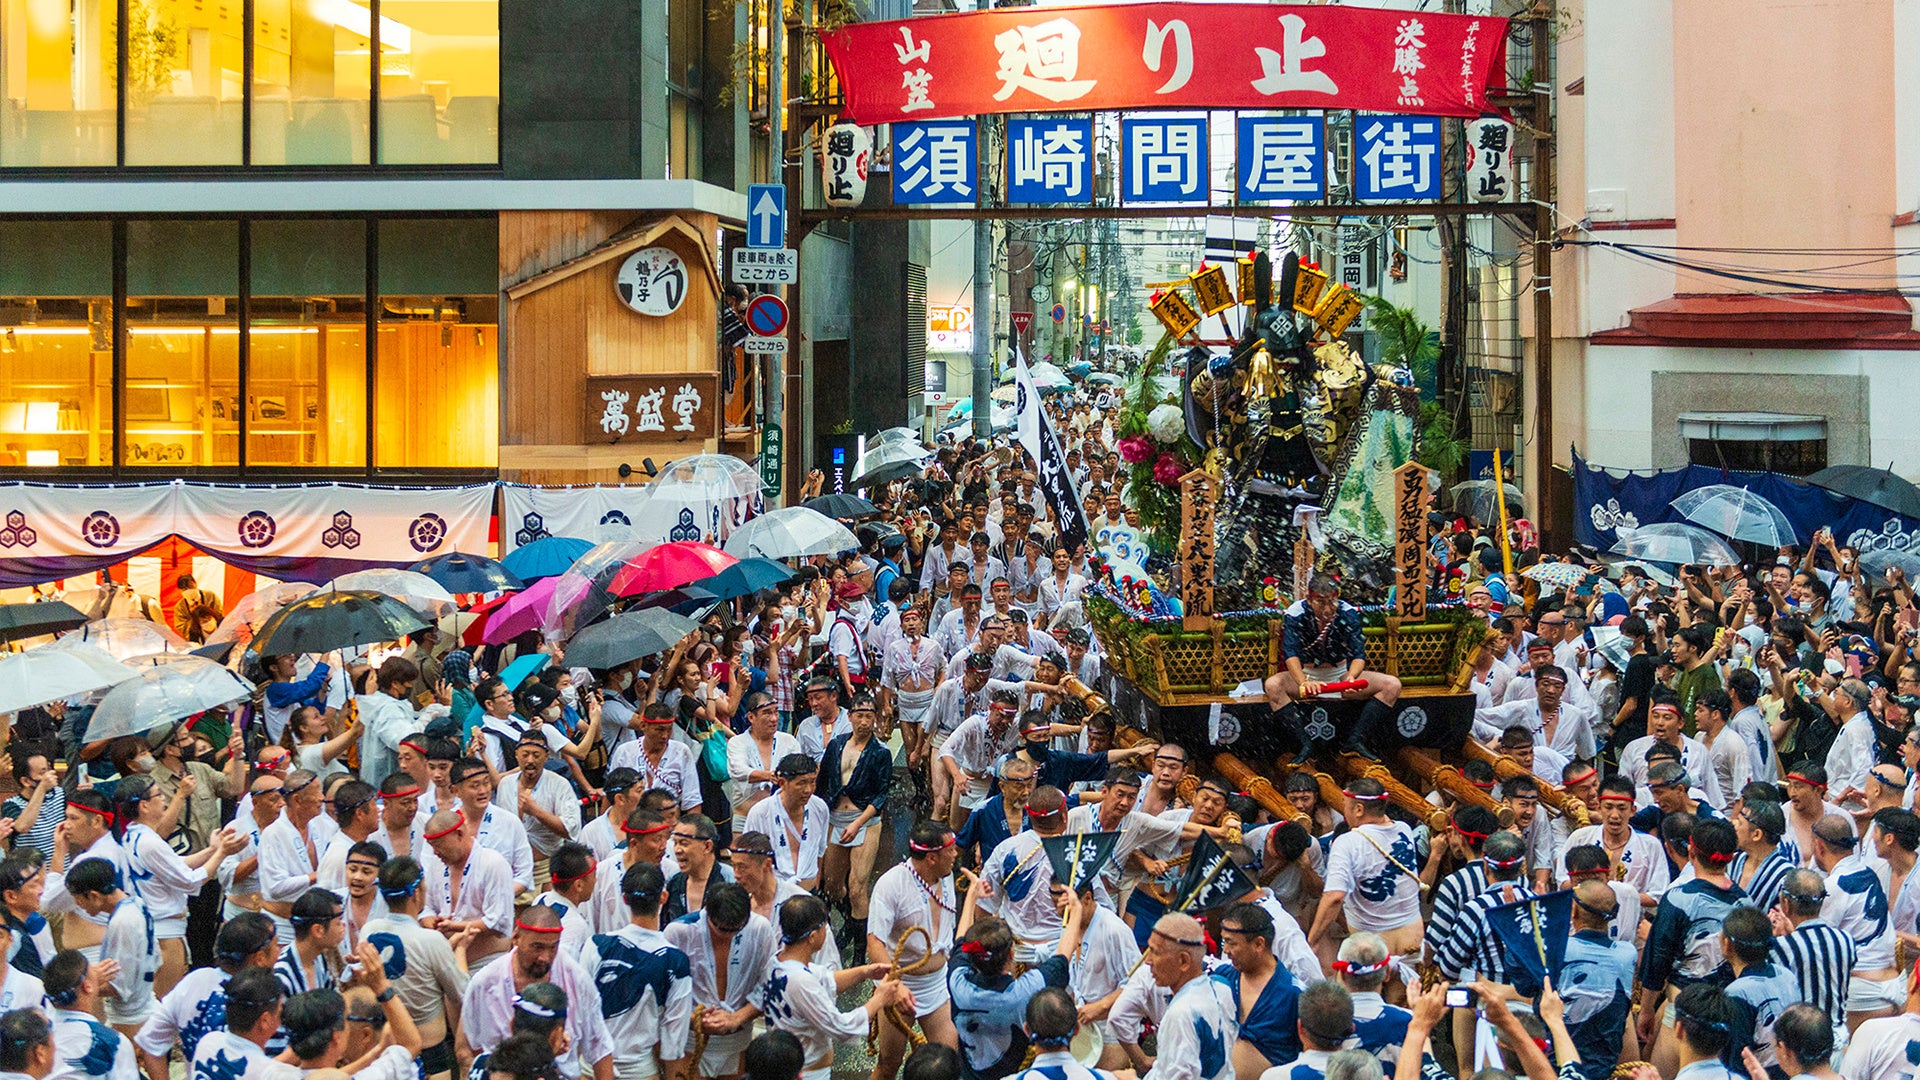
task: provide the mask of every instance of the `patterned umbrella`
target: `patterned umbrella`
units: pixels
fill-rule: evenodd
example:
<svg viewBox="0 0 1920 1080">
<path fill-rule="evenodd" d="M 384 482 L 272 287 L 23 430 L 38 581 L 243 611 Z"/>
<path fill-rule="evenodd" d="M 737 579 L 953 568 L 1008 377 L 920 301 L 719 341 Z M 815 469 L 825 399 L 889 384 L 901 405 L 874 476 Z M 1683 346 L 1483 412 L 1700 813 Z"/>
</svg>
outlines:
<svg viewBox="0 0 1920 1080">
<path fill-rule="evenodd" d="M 1538 581 L 1545 587 L 1563 590 L 1572 588 L 1587 580 L 1595 572 L 1588 568 L 1565 562 L 1543 562 L 1527 567 L 1520 571 L 1521 576 Z"/>
<path fill-rule="evenodd" d="M 1797 543 L 1793 527 L 1782 511 L 1768 500 L 1744 488 L 1733 485 L 1715 484 L 1689 490 L 1672 501 L 1670 505 L 1688 520 L 1720 535 L 1769 547 L 1780 547 Z"/>
</svg>

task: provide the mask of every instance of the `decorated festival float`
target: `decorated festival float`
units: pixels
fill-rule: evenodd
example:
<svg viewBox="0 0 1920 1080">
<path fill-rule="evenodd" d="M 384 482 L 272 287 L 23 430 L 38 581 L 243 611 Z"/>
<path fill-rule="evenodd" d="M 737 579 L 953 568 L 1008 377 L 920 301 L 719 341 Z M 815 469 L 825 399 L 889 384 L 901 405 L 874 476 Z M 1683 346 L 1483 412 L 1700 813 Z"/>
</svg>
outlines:
<svg viewBox="0 0 1920 1080">
<path fill-rule="evenodd" d="M 1505 778 L 1528 770 L 1470 740 L 1474 697 L 1466 688 L 1488 627 L 1464 607 L 1456 589 L 1435 587 L 1427 551 L 1431 471 L 1417 462 L 1419 395 L 1408 368 L 1368 364 L 1340 337 L 1365 308 L 1361 296 L 1290 254 L 1276 276 L 1266 254 L 1239 260 L 1234 284 L 1223 266 L 1205 266 L 1152 296 L 1151 308 L 1168 331 L 1132 384 L 1115 432 L 1144 530 L 1100 529 L 1086 609 L 1108 653 L 1128 715 L 1141 715 L 1143 731 L 1121 730 L 1120 742 L 1150 736 L 1213 751 L 1213 767 L 1283 819 L 1300 816 L 1267 778 L 1303 771 L 1315 777 L 1327 803 L 1339 806 L 1342 780 L 1363 774 L 1383 781 L 1394 803 L 1425 822 L 1439 812 L 1424 796 L 1437 788 L 1459 800 L 1500 810 L 1487 792 L 1465 781 L 1457 767 L 1477 756 Z M 1337 749 L 1364 704 L 1328 694 L 1304 703 L 1304 740 L 1279 723 L 1255 688 L 1282 667 L 1283 614 L 1317 573 L 1332 575 L 1362 616 L 1369 668 L 1397 676 L 1404 688 L 1392 712 L 1393 745 L 1376 746 L 1380 761 Z M 1223 349 L 1211 349 L 1199 338 L 1205 322 L 1242 306 L 1244 329 Z M 1585 809 L 1542 781 L 1543 802 L 1585 824 Z M 1160 393 L 1169 366 L 1178 371 L 1178 395 Z"/>
</svg>

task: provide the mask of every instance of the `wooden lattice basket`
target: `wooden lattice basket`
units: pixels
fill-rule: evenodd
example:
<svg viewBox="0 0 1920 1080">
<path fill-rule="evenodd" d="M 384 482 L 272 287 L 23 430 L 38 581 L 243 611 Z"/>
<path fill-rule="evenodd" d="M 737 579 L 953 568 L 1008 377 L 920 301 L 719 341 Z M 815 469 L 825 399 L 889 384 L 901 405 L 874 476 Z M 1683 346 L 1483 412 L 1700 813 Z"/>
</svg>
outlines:
<svg viewBox="0 0 1920 1080">
<path fill-rule="evenodd" d="M 1365 633 L 1369 667 L 1396 675 L 1405 686 L 1434 686 L 1448 683 L 1456 670 L 1459 651 L 1456 641 L 1460 624 L 1448 622 L 1401 625 L 1395 630 L 1386 626 L 1366 628 Z"/>
</svg>

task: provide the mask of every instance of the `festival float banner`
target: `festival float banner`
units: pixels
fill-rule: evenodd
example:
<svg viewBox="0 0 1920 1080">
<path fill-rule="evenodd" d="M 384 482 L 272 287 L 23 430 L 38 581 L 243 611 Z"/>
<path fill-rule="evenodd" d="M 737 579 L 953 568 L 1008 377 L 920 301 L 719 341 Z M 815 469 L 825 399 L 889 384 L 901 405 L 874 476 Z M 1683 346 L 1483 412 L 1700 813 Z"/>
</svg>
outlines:
<svg viewBox="0 0 1920 1080">
<path fill-rule="evenodd" d="M 1154 109 L 1332 109 L 1472 119 L 1488 111 L 1487 92 L 1503 83 L 1506 18 L 1338 6 L 1145 3 L 1096 6 L 1020 8 L 853 24 L 821 35 L 846 100 L 842 118 L 862 125 L 994 114 Z"/>
<path fill-rule="evenodd" d="M 487 551 L 495 484 L 431 488 L 391 488 L 344 484 L 259 485 L 171 483 L 74 486 L 20 482 L 0 486 L 0 586 L 27 584 L 90 572 L 132 557 L 175 535 L 233 565 L 285 580 L 325 581 L 346 571 L 374 566 L 404 566 L 439 554 Z"/>
</svg>

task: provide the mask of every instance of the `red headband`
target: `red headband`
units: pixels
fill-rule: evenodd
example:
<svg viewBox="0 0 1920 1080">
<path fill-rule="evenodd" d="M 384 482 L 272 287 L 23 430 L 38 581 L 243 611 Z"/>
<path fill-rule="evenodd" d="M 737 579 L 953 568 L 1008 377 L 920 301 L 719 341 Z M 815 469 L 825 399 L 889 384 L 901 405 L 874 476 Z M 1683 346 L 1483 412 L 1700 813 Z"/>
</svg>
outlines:
<svg viewBox="0 0 1920 1080">
<path fill-rule="evenodd" d="M 1615 792 L 1603 793 L 1600 797 L 1600 802 L 1613 801 L 1618 801 L 1631 803 L 1636 801 L 1634 796 L 1622 794 Z"/>
<path fill-rule="evenodd" d="M 1664 711 L 1679 715 L 1680 711 L 1677 705 L 1663 702 L 1654 704 L 1650 707 L 1650 711 Z"/>
<path fill-rule="evenodd" d="M 1479 781 L 1469 779 L 1467 782 L 1478 789 L 1485 791 L 1490 791 L 1497 785 L 1492 781 Z"/>
<path fill-rule="evenodd" d="M 1498 868 L 1505 868 L 1519 865 L 1524 862 L 1524 855 L 1505 860 L 1501 860 L 1495 859 L 1489 856 L 1483 856 L 1483 860 L 1489 865 Z"/>
<path fill-rule="evenodd" d="M 910 840 L 909 847 L 913 852 L 921 854 L 933 853 L 944 850 L 954 845 L 956 838 L 952 833 L 948 833 L 945 842 L 935 846 L 924 846 Z"/>
<path fill-rule="evenodd" d="M 411 736 L 402 740 L 397 747 L 410 748 L 424 756 L 428 752 L 423 744 Z"/>
<path fill-rule="evenodd" d="M 1583 782 L 1588 779 L 1597 774 L 1597 767 L 1589 767 L 1589 769 L 1576 777 L 1567 777 L 1563 776 L 1562 782 L 1562 786 L 1567 786 Z"/>
<path fill-rule="evenodd" d="M 670 828 L 669 823 L 663 822 L 655 826 L 638 830 L 629 824 L 622 824 L 622 831 L 628 835 L 637 836 L 650 835 Z"/>
<path fill-rule="evenodd" d="M 976 957 L 985 957 L 990 955 L 990 950 L 979 941 L 964 942 L 960 947 L 960 952 L 966 955 Z"/>
<path fill-rule="evenodd" d="M 423 839 L 430 841 L 439 839 L 452 834 L 464 828 L 466 821 L 463 810 L 455 809 L 456 824 L 438 832 L 423 833 Z"/>
<path fill-rule="evenodd" d="M 594 871 L 597 865 L 596 860 L 590 858 L 586 868 L 579 874 L 567 876 L 556 874 L 551 875 L 552 880 L 556 882 L 569 882 L 581 879 Z"/>
<path fill-rule="evenodd" d="M 1033 810 L 1030 808 L 1026 811 L 1028 816 L 1032 818 L 1043 819 L 1051 818 L 1063 812 L 1065 808 L 1064 804 L 1054 810 L 1042 812 Z"/>
<path fill-rule="evenodd" d="M 1701 851 L 1698 845 L 1690 841 L 1689 846 L 1690 854 L 1707 862 L 1715 864 L 1731 862 L 1733 853 L 1706 853 Z"/>
<path fill-rule="evenodd" d="M 382 799 L 395 799 L 416 796 L 421 792 L 421 788 L 417 784 L 415 786 L 381 796 Z"/>
<path fill-rule="evenodd" d="M 72 807 L 95 815 L 101 818 L 103 822 L 109 825 L 113 823 L 115 816 L 113 812 L 108 810 L 100 810 L 83 804 L 73 803 Z"/>
<path fill-rule="evenodd" d="M 1349 790 L 1343 790 L 1342 794 L 1348 798 L 1360 801 L 1374 801 L 1385 800 L 1389 797 L 1384 793 L 1375 795 L 1365 794 L 1359 794 Z"/>
<path fill-rule="evenodd" d="M 1365 964 L 1344 960 L 1337 959 L 1330 965 L 1334 971 L 1354 976 L 1364 976 L 1385 970 L 1389 965 L 1391 958 L 1389 957 L 1371 964 Z"/>
<path fill-rule="evenodd" d="M 1787 774 L 1786 779 L 1792 781 L 1797 781 L 1822 790 L 1826 790 L 1828 786 L 1826 783 L 1814 781 L 1802 774 L 1797 772 Z"/>
<path fill-rule="evenodd" d="M 1474 841 L 1484 841 L 1490 837 L 1492 833 L 1474 831 L 1463 826 L 1458 822 L 1457 817 L 1450 822 L 1454 831 L 1467 838 Z"/>
<path fill-rule="evenodd" d="M 516 918 L 515 923 L 516 928 L 534 933 L 559 935 L 563 932 L 563 928 L 558 926 L 552 927 L 534 927 Z"/>
<path fill-rule="evenodd" d="M 670 715 L 663 717 L 649 717 L 643 715 L 642 720 L 644 724 L 657 724 L 664 725 L 673 723 L 675 719 L 674 716 Z"/>
</svg>

